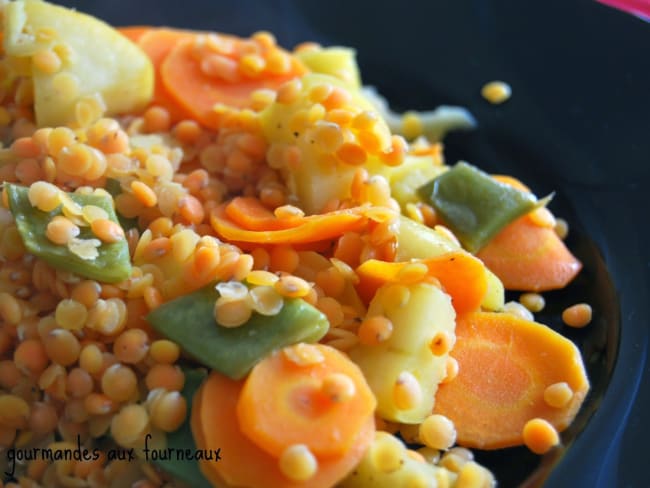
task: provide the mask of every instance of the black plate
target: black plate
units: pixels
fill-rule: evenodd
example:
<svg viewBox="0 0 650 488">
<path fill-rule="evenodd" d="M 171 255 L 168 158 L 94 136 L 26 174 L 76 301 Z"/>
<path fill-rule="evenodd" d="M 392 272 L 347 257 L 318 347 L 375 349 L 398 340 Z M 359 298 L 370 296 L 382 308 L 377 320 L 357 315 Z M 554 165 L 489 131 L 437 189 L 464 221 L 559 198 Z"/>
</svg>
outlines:
<svg viewBox="0 0 650 488">
<path fill-rule="evenodd" d="M 593 387 L 575 423 L 562 436 L 564 447 L 540 459 L 523 449 L 478 454 L 497 474 L 501 486 L 596 487 L 648 487 L 645 443 L 650 436 L 650 400 L 647 386 L 650 376 L 645 364 L 648 345 L 648 272 L 650 268 L 647 186 L 650 182 L 650 55 L 650 24 L 589 0 L 548 0 L 544 2 L 522 2 L 514 0 L 328 1 L 283 0 L 273 1 L 143 0 L 131 1 L 63 1 L 117 25 L 148 24 L 215 30 L 245 35 L 261 29 L 271 30 L 287 48 L 306 40 L 357 47 L 364 82 L 377 86 L 398 109 L 431 109 L 442 103 L 467 106 L 478 119 L 479 128 L 472 133 L 451 135 L 446 142 L 447 160 L 465 159 L 489 171 L 514 174 L 530 184 L 539 195 L 557 191 L 551 210 L 571 222 L 569 245 L 586 266 L 580 277 L 566 290 L 547 294 L 549 306 L 540 319 L 559 329 L 558 314 L 564 305 L 585 300 L 594 306 L 594 321 L 586 330 L 565 332 L 581 346 Z M 513 98 L 498 108 L 487 103 L 478 95 L 481 85 L 493 79 L 503 79 L 513 86 Z"/>
</svg>

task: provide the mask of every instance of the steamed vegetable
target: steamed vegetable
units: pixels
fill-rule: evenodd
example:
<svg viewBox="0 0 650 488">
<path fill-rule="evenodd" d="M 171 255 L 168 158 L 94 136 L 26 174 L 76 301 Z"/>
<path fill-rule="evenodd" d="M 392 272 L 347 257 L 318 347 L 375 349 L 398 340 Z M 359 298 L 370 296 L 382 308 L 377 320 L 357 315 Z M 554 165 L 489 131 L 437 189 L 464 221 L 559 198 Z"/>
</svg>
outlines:
<svg viewBox="0 0 650 488">
<path fill-rule="evenodd" d="M 509 185 L 498 182 L 477 168 L 461 161 L 451 169 L 419 189 L 420 195 L 433 206 L 437 214 L 451 229 L 466 249 L 475 253 L 485 245 L 505 226 L 517 218 L 531 211 L 540 205 L 535 196 L 521 191 Z"/>
<path fill-rule="evenodd" d="M 444 468 L 435 466 L 418 458 L 418 455 L 408 450 L 402 441 L 386 432 L 377 431 L 370 447 L 357 467 L 338 487 L 343 488 L 383 488 L 431 486 L 449 486 L 457 475 Z"/>
<path fill-rule="evenodd" d="M 392 323 L 392 333 L 383 341 L 372 345 L 360 344 L 349 351 L 350 356 L 361 368 L 378 401 L 377 412 L 384 419 L 406 423 L 418 423 L 431 413 L 437 386 L 445 377 L 445 366 L 448 351 L 432 351 L 431 344 L 435 338 L 443 337 L 453 340 L 455 324 L 455 313 L 449 296 L 432 284 L 420 283 L 408 286 L 388 284 L 378 290 L 369 306 L 367 317 L 384 316 Z M 402 402 L 399 398 L 402 379 L 408 382 L 406 394 L 412 393 L 412 401 Z"/>
<path fill-rule="evenodd" d="M 421 201 L 421 197 L 417 194 L 417 189 L 421 187 L 447 170 L 447 167 L 443 165 L 439 156 L 435 154 L 415 155 L 407 155 L 401 165 L 394 167 L 385 167 L 380 171 L 387 179 L 391 188 L 391 195 L 400 205 L 403 210 L 408 203 L 416 203 Z"/>
<path fill-rule="evenodd" d="M 311 72 L 303 76 L 287 92 L 287 96 L 280 96 L 261 113 L 261 123 L 265 137 L 273 143 L 269 154 L 275 154 L 273 164 L 281 170 L 289 191 L 296 197 L 299 206 L 308 214 L 319 213 L 331 199 L 343 200 L 350 197 L 350 184 L 358 166 L 381 166 L 381 154 L 391 148 L 391 139 L 389 129 L 368 101 L 346 83 L 335 77 Z M 314 92 L 322 97 L 320 108 L 310 111 L 314 105 Z M 345 123 L 330 114 L 337 110 L 340 116 L 349 120 Z M 358 114 L 362 116 L 357 124 L 351 123 Z"/>
<path fill-rule="evenodd" d="M 313 72 L 332 76 L 339 79 L 354 89 L 359 89 L 361 86 L 361 82 L 359 70 L 356 60 L 356 51 L 347 47 L 324 47 L 326 48 L 304 49 L 295 52 L 295 56 L 302 61 L 309 70 Z"/>
<path fill-rule="evenodd" d="M 120 227 L 113 207 L 113 200 L 107 192 L 87 194 L 61 192 L 60 202 L 52 211 L 46 212 L 31 205 L 27 187 L 7 183 L 4 188 L 8 195 L 9 205 L 25 247 L 30 253 L 46 261 L 55 268 L 75 273 L 81 276 L 110 283 L 119 282 L 128 278 L 131 274 L 131 265 L 128 246 L 124 235 L 115 242 L 101 242 L 93 232 L 91 225 L 83 216 L 84 208 L 97 207 L 106 214 L 106 219 Z M 79 234 L 67 244 L 56 244 L 47 237 L 47 228 L 55 217 L 68 219 L 64 215 L 64 211 L 73 213 L 73 221 L 79 224 Z"/>
<path fill-rule="evenodd" d="M 161 65 L 172 50 L 181 40 L 191 38 L 196 34 L 189 31 L 176 29 L 160 28 L 151 28 L 139 36 L 137 40 L 138 46 L 147 54 L 153 65 L 156 75 L 153 96 L 150 104 L 164 107 L 169 112 L 171 121 L 177 121 L 189 117 L 190 113 L 173 98 L 165 86 L 160 75 Z"/>
<path fill-rule="evenodd" d="M 503 309 L 505 301 L 505 291 L 504 286 L 500 279 L 492 271 L 486 267 L 487 289 L 486 293 L 480 306 L 485 310 L 492 311 L 499 311 Z"/>
<path fill-rule="evenodd" d="M 395 226 L 397 241 L 397 245 L 395 261 L 406 261 L 417 258 L 431 258 L 448 252 L 459 251 L 461 248 L 458 242 L 450 238 L 447 234 L 439 232 L 433 229 L 404 216 L 400 216 L 398 224 Z"/>
<path fill-rule="evenodd" d="M 479 260 L 468 253 L 460 251 L 443 254 L 429 259 L 418 260 L 414 259 L 408 262 L 395 262 L 391 263 L 377 260 L 368 260 L 361 264 L 356 271 L 360 279 L 357 288 L 362 298 L 370 299 L 374 294 L 376 289 L 385 283 L 395 283 L 425 280 L 425 277 L 432 277 L 437 279 L 446 293 L 451 296 L 453 306 L 458 314 L 476 310 L 481 304 L 485 296 L 488 284 L 484 265 Z M 419 264 L 424 266 L 418 276 L 413 274 L 409 271 Z"/>
<path fill-rule="evenodd" d="M 333 238 L 349 231 L 357 231 L 363 229 L 367 223 L 364 207 L 358 207 L 329 212 L 324 214 L 313 215 L 297 219 L 291 219 L 288 223 L 266 221 L 271 228 L 264 230 L 253 230 L 241 228 L 229 219 L 227 213 L 227 207 L 223 205 L 214 209 L 210 216 L 210 222 L 217 235 L 231 241 L 240 243 L 271 244 L 298 244 L 318 242 Z"/>
<path fill-rule="evenodd" d="M 502 281 L 506 289 L 528 291 L 544 291 L 563 288 L 575 278 L 582 268 L 582 264 L 568 249 L 552 228 L 540 226 L 527 215 L 519 218 L 507 226 L 488 243 L 477 255 Z"/>
<path fill-rule="evenodd" d="M 351 472 L 358 463 L 371 442 L 375 431 L 373 417 L 369 416 L 352 445 L 351 449 L 341 456 L 317 459 L 317 470 L 310 478 L 302 482 L 289 479 L 279 468 L 279 460 L 259 447 L 253 440 L 241 432 L 236 411 L 243 383 L 234 381 L 214 371 L 203 384 L 196 397 L 191 419 L 192 429 L 198 448 L 221 447 L 223 454 L 222 459 L 216 463 L 205 461 L 200 462 L 202 473 L 217 486 L 263 486 L 269 488 L 328 488 L 333 486 Z M 305 439 L 309 439 L 309 431 L 305 431 Z"/>
<path fill-rule="evenodd" d="M 447 133 L 456 130 L 468 130 L 473 129 L 477 126 L 477 122 L 470 112 L 465 107 L 442 105 L 433 110 L 425 111 L 408 111 L 400 114 L 391 110 L 386 99 L 372 86 L 364 86 L 363 92 L 367 99 L 375 106 L 387 123 L 393 133 L 400 134 L 409 140 L 423 136 L 431 142 L 441 141 Z"/>
<path fill-rule="evenodd" d="M 406 261 L 420 258 L 424 259 L 438 256 L 445 253 L 460 250 L 460 245 L 443 232 L 438 231 L 418 223 L 402 215 L 396 228 L 397 240 L 396 261 Z M 500 310 L 504 304 L 504 286 L 496 275 L 489 269 L 485 267 L 487 287 L 481 306 L 488 310 Z"/>
<path fill-rule="evenodd" d="M 224 212 L 227 217 L 235 224 L 246 230 L 261 231 L 276 230 L 300 226 L 299 225 L 303 222 L 301 217 L 292 215 L 287 217 L 279 218 L 259 201 L 256 197 L 234 197 L 225 207 Z"/>
<path fill-rule="evenodd" d="M 37 124 L 41 126 L 57 126 L 76 122 L 76 104 L 95 99 L 99 105 L 104 105 L 106 114 L 111 115 L 139 111 L 150 101 L 153 90 L 153 69 L 148 57 L 133 43 L 107 24 L 86 14 L 38 0 L 19 0 L 6 4 L 4 12 L 4 50 L 8 56 L 23 59 L 31 59 L 43 52 L 54 52 L 62 60 L 59 69 L 46 64 L 37 62 L 31 62 L 31 75 L 34 87 L 34 107 Z M 29 35 L 24 32 L 38 33 L 45 32 L 49 35 Z"/>
<path fill-rule="evenodd" d="M 243 40 L 234 36 L 218 35 L 222 42 L 227 45 L 225 54 L 211 54 L 208 47 L 204 52 L 200 52 L 201 46 L 198 33 L 191 39 L 180 39 L 161 63 L 159 74 L 165 88 L 171 96 L 181 107 L 206 126 L 214 128 L 219 128 L 218 116 L 212 108 L 217 104 L 238 108 L 249 107 L 251 93 L 259 89 L 276 89 L 283 83 L 304 74 L 305 69 L 297 59 L 285 56 L 287 66 L 279 68 L 277 72 L 269 67 L 268 60 L 261 64 L 251 64 L 251 72 L 241 73 L 239 67 L 244 57 Z M 262 54 L 278 53 L 282 56 L 283 50 L 274 46 L 271 51 Z"/>
<path fill-rule="evenodd" d="M 342 456 L 349 452 L 369 419 L 373 418 L 376 401 L 359 367 L 338 350 L 324 345 L 298 344 L 272 353 L 257 364 L 246 379 L 237 404 L 237 414 L 241 431 L 272 456 L 279 457 L 284 450 L 295 444 L 303 444 L 318 458 L 328 458 Z"/>
<path fill-rule="evenodd" d="M 162 305 L 148 315 L 147 319 L 154 329 L 180 345 L 185 352 L 207 366 L 235 379 L 239 379 L 245 376 L 255 364 L 276 348 L 302 341 L 317 341 L 327 332 L 328 322 L 324 315 L 301 299 L 286 299 L 281 311 L 272 316 L 264 316 L 256 313 L 243 325 L 233 328 L 222 327 L 216 323 L 213 310 L 219 294 L 212 285 L 175 299 Z"/>
<path fill-rule="evenodd" d="M 539 417 L 547 420 L 559 431 L 565 429 L 576 415 L 589 389 L 589 384 L 579 350 L 571 341 L 545 325 L 523 319 L 508 313 L 479 312 L 459 317 L 456 327 L 457 340 L 451 354 L 459 363 L 458 375 L 451 381 L 441 386 L 437 391 L 434 411 L 449 417 L 454 423 L 460 445 L 484 449 L 495 449 L 523 444 L 522 433 L 526 421 Z M 547 388 L 560 383 L 566 383 L 572 393 L 567 399 L 565 404 L 552 406 L 545 398 Z"/>
</svg>

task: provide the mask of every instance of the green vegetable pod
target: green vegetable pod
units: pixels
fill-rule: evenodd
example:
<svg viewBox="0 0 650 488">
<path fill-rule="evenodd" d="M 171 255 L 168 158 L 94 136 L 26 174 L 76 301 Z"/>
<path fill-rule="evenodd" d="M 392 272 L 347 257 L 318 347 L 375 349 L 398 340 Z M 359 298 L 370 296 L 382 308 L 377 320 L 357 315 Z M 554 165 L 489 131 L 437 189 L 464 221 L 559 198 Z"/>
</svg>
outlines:
<svg viewBox="0 0 650 488">
<path fill-rule="evenodd" d="M 10 210 L 15 220 L 19 233 L 28 252 L 42 259 L 55 268 L 75 273 L 84 277 L 107 283 L 116 283 L 131 277 L 131 261 L 127 242 L 124 238 L 112 243 L 101 242 L 96 249 L 96 255 L 91 258 L 84 258 L 72 251 L 69 246 L 57 244 L 49 240 L 46 234 L 48 224 L 57 216 L 62 215 L 62 204 L 48 213 L 31 205 L 28 195 L 28 187 L 11 184 L 5 184 Z M 81 208 L 88 206 L 98 207 L 105 212 L 109 220 L 118 223 L 110 195 L 69 193 L 61 193 Z M 80 226 L 79 240 L 87 240 L 96 239 L 89 226 Z"/>
<path fill-rule="evenodd" d="M 418 190 L 420 196 L 433 206 L 437 214 L 452 231 L 468 251 L 476 253 L 494 237 L 504 227 L 519 217 L 547 203 L 551 197 L 539 200 L 532 193 L 522 191 L 511 186 L 497 181 L 484 172 L 466 162 L 460 162 L 452 168 L 431 181 Z"/>
<path fill-rule="evenodd" d="M 189 355 L 204 365 L 220 372 L 233 379 L 242 379 L 257 362 L 274 350 L 299 342 L 316 342 L 324 336 L 330 325 L 325 315 L 301 299 L 286 299 L 282 308 L 276 315 L 266 316 L 254 313 L 248 321 L 241 326 L 229 328 L 217 324 L 213 312 L 215 302 L 220 295 L 214 286 L 208 286 L 194 292 L 175 299 L 162 305 L 148 314 L 147 319 L 155 330 L 176 343 Z"/>
</svg>

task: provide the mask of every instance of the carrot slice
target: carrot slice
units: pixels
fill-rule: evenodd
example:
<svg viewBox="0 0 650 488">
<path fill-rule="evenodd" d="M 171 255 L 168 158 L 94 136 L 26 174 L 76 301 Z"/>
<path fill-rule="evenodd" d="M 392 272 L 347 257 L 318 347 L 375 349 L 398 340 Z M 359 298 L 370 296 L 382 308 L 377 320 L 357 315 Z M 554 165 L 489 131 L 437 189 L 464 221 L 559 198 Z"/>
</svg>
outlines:
<svg viewBox="0 0 650 488">
<path fill-rule="evenodd" d="M 225 206 L 225 213 L 232 222 L 245 229 L 257 231 L 276 230 L 290 228 L 299 225 L 301 221 L 301 217 L 291 218 L 278 218 L 269 210 L 255 197 L 235 197 Z"/>
<path fill-rule="evenodd" d="M 553 229 L 536 225 L 527 214 L 514 221 L 507 226 L 476 254 L 490 270 L 499 277 L 505 288 L 510 290 L 543 291 L 563 288 L 582 270 L 582 264 L 568 249 Z"/>
<path fill-rule="evenodd" d="M 255 366 L 246 380 L 237 405 L 237 413 L 241 430 L 264 450 L 277 457 L 288 447 L 295 444 L 305 444 L 317 458 L 342 456 L 351 449 L 368 418 L 373 416 L 376 400 L 359 367 L 346 356 L 334 348 L 320 344 L 309 345 L 299 344 L 285 348 L 266 357 Z M 343 378 L 352 389 L 351 396 L 335 401 L 323 389 L 324 382 L 334 378 L 333 373 L 338 378 Z M 300 355 L 300 347 L 308 348 L 309 357 L 316 355 L 323 359 L 299 364 L 290 359 L 290 355 Z"/>
<path fill-rule="evenodd" d="M 153 29 L 151 26 L 139 25 L 129 26 L 118 27 L 117 30 L 123 35 L 128 38 L 135 43 L 138 43 L 139 40 L 144 34 Z"/>
<path fill-rule="evenodd" d="M 218 122 L 212 109 L 214 105 L 218 103 L 237 108 L 244 108 L 249 106 L 251 92 L 260 89 L 276 89 L 285 82 L 306 73 L 306 69 L 296 58 L 291 57 L 291 69 L 284 75 L 264 75 L 254 79 L 243 79 L 236 82 L 230 82 L 219 78 L 206 75 L 201 68 L 201 60 L 196 58 L 193 47 L 193 39 L 188 39 L 177 43 L 163 62 L 160 71 L 161 76 L 165 87 L 178 104 L 183 107 L 199 121 L 210 128 L 218 128 Z M 244 40 L 231 36 L 226 36 L 220 33 L 220 37 L 231 40 L 237 45 Z"/>
<path fill-rule="evenodd" d="M 192 31 L 167 28 L 154 28 L 144 33 L 138 40 L 138 44 L 149 57 L 154 67 L 156 75 L 155 79 L 154 94 L 151 104 L 165 107 L 169 112 L 173 123 L 183 119 L 192 117 L 190 113 L 177 103 L 175 99 L 171 96 L 165 87 L 162 80 L 160 71 L 163 61 L 178 42 L 185 39 L 193 38 L 197 33 Z"/>
<path fill-rule="evenodd" d="M 402 278 L 401 273 L 406 266 L 415 263 L 424 263 L 429 269 L 428 276 L 433 276 L 439 280 L 443 288 L 451 297 L 454 308 L 458 314 L 464 313 L 478 309 L 487 291 L 487 276 L 483 263 L 469 253 L 462 251 L 454 251 L 430 258 L 415 260 L 408 262 L 388 262 L 371 259 L 364 262 L 355 270 L 360 279 L 356 287 L 361 297 L 368 303 L 372 298 L 379 287 L 388 282 L 400 282 Z"/>
<path fill-rule="evenodd" d="M 589 389 L 589 384 L 579 350 L 571 341 L 545 325 L 526 320 L 509 313 L 477 312 L 459 317 L 456 326 L 457 339 L 451 354 L 459 363 L 458 375 L 450 382 L 440 385 L 436 394 L 434 412 L 448 416 L 454 423 L 460 445 L 484 449 L 495 449 L 523 444 L 522 432 L 527 420 L 540 417 L 547 420 L 559 431 L 565 429 L 576 415 Z M 563 407 L 552 407 L 544 401 L 544 391 L 551 385 L 566 382 L 574 394 Z"/>
<path fill-rule="evenodd" d="M 313 477 L 303 483 L 291 481 L 282 474 L 279 468 L 278 460 L 259 447 L 243 434 L 239 428 L 236 410 L 237 403 L 244 382 L 232 380 L 214 371 L 204 383 L 195 397 L 191 414 L 191 424 L 194 438 L 198 449 L 215 449 L 220 446 L 222 459 L 217 462 L 199 461 L 202 473 L 216 486 L 263 486 L 269 488 L 328 488 L 335 485 L 346 476 L 360 461 L 373 439 L 375 430 L 373 415 L 367 419 L 354 442 L 353 446 L 344 456 L 331 459 L 318 459 L 318 469 Z"/>
<path fill-rule="evenodd" d="M 305 217 L 298 220 L 295 226 L 287 229 L 256 231 L 242 228 L 229 219 L 224 204 L 212 210 L 210 217 L 210 222 L 217 235 L 231 242 L 255 243 L 259 245 L 270 244 L 297 244 L 314 243 L 338 237 L 347 232 L 354 232 L 362 230 L 367 224 L 366 207 L 358 207 Z"/>
</svg>

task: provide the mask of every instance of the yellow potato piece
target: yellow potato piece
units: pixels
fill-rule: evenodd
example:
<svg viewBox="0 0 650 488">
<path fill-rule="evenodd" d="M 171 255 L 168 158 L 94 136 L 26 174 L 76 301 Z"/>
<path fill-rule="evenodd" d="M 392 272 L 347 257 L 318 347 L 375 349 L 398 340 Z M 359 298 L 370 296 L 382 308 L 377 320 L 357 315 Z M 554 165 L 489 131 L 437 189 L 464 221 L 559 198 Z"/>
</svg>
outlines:
<svg viewBox="0 0 650 488">
<path fill-rule="evenodd" d="M 455 322 L 455 312 L 452 306 L 450 297 L 434 285 L 423 283 L 408 286 L 406 303 L 394 303 L 396 294 L 393 285 L 385 285 L 378 290 L 369 307 L 367 316 L 385 316 L 393 323 L 393 332 L 385 342 L 377 345 L 357 345 L 349 351 L 350 357 L 362 370 L 378 402 L 377 412 L 383 419 L 405 423 L 420 423 L 431 413 L 438 384 L 443 380 L 446 374 L 445 367 L 448 353 L 434 355 L 429 346 L 435 335 L 441 331 L 454 338 Z M 395 402 L 395 385 L 401 373 L 411 373 L 418 383 L 421 394 L 420 401 L 410 408 L 402 408 Z"/>
<path fill-rule="evenodd" d="M 146 106 L 153 94 L 154 73 L 152 64 L 148 57 L 140 48 L 103 21 L 76 11 L 37 0 L 19 0 L 6 5 L 4 14 L 4 48 L 7 55 L 18 58 L 30 57 L 44 50 L 53 50 L 62 61 L 61 68 L 48 74 L 32 64 L 36 121 L 39 126 L 53 126 L 70 124 L 75 121 L 75 108 L 79 99 L 99 98 L 106 108 L 105 113 L 111 115 L 136 111 Z"/>
<path fill-rule="evenodd" d="M 356 51 L 350 48 L 337 46 L 310 50 L 305 50 L 295 53 L 295 56 L 303 62 L 311 71 L 336 77 L 347 84 L 355 90 L 361 88 L 361 80 L 358 66 L 356 60 Z"/>
</svg>

